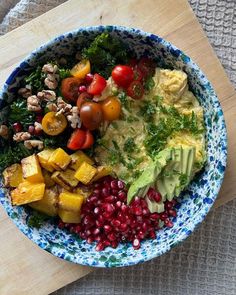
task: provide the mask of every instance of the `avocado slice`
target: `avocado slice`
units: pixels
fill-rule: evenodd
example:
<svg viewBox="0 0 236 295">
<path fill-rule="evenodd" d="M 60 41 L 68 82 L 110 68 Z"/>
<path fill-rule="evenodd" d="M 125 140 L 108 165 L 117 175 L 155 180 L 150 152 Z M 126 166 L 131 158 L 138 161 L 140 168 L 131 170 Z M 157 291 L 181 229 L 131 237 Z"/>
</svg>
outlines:
<svg viewBox="0 0 236 295">
<path fill-rule="evenodd" d="M 162 169 L 167 163 L 171 158 L 171 156 L 172 148 L 168 148 L 160 152 L 154 160 L 155 161 L 150 161 L 149 165 L 148 166 L 143 172 L 131 185 L 128 191 L 127 199 L 127 203 L 129 204 L 133 198 L 135 196 L 140 194 L 140 193 L 143 195 L 146 190 L 147 193 L 148 188 L 155 182 Z"/>
</svg>

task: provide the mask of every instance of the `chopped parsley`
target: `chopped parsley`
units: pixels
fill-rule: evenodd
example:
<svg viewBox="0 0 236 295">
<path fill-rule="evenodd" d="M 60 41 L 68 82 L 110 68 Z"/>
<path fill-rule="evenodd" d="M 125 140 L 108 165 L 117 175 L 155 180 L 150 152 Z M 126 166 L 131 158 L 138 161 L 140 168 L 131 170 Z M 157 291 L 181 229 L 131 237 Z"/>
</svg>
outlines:
<svg viewBox="0 0 236 295">
<path fill-rule="evenodd" d="M 129 153 L 133 153 L 135 151 L 136 147 L 136 145 L 133 138 L 130 137 L 125 141 L 123 149 L 125 153 L 126 152 Z"/>
<path fill-rule="evenodd" d="M 42 72 L 42 68 L 41 66 L 37 66 L 37 67 L 33 72 L 32 70 L 31 74 L 24 79 L 26 85 L 30 85 L 32 88 L 33 92 L 37 92 L 43 90 L 45 88 L 44 81 L 47 75 L 46 73 Z"/>
<path fill-rule="evenodd" d="M 118 96 L 120 100 L 123 107 L 128 111 L 130 111 L 130 102 L 128 98 L 127 97 L 126 93 L 124 92 L 120 92 Z"/>
<path fill-rule="evenodd" d="M 157 109 L 155 104 L 154 104 L 150 101 L 143 101 L 143 105 L 140 108 L 140 112 L 139 110 L 138 115 L 142 116 L 143 117 L 145 121 L 152 121 L 153 119 L 153 117 L 156 113 Z"/>
<path fill-rule="evenodd" d="M 145 90 L 149 91 L 154 88 L 155 84 L 155 83 L 152 77 L 148 77 L 144 84 L 144 86 Z"/>
<path fill-rule="evenodd" d="M 29 218 L 27 222 L 28 226 L 30 227 L 39 229 L 43 224 L 43 223 L 47 218 L 48 220 L 48 216 L 45 215 L 36 211 L 31 211 L 33 212 L 32 214 Z"/>
</svg>

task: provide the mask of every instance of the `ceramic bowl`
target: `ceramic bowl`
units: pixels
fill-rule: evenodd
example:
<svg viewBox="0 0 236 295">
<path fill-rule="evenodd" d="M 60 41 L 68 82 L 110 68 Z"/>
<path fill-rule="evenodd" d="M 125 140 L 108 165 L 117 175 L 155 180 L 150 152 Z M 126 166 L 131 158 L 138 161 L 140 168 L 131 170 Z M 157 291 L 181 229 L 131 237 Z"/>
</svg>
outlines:
<svg viewBox="0 0 236 295">
<path fill-rule="evenodd" d="M 121 244 L 115 249 L 109 247 L 101 252 L 96 252 L 94 244 L 89 244 L 64 230 L 58 228 L 56 222 L 52 220 L 44 223 L 42 227 L 38 229 L 29 227 L 27 222 L 32 212 L 24 206 L 12 207 L 7 191 L 2 188 L 0 192 L 0 200 L 7 213 L 21 231 L 31 240 L 43 249 L 58 257 L 75 263 L 99 267 L 115 267 L 132 265 L 152 259 L 165 253 L 188 237 L 203 220 L 215 201 L 223 180 L 227 155 L 227 140 L 225 123 L 222 110 L 218 99 L 210 83 L 197 65 L 183 52 L 168 42 L 158 36 L 135 29 L 116 26 L 100 26 L 83 28 L 58 36 L 53 40 L 34 51 L 18 65 L 8 78 L 0 94 L 2 108 L 4 104 L 3 100 L 10 102 L 14 96 L 17 87 L 26 74 L 40 62 L 45 62 L 61 55 L 70 55 L 76 48 L 79 49 L 105 30 L 129 45 L 135 52 L 139 56 L 145 55 L 157 60 L 159 66 L 170 68 L 181 69 L 187 73 L 190 88 L 197 97 L 204 110 L 204 119 L 206 127 L 206 136 L 207 162 L 201 173 L 197 175 L 179 199 L 180 202 L 173 228 L 166 228 L 158 231 L 156 240 L 147 240 L 142 242 L 140 250 L 134 250 L 130 243 Z"/>
</svg>

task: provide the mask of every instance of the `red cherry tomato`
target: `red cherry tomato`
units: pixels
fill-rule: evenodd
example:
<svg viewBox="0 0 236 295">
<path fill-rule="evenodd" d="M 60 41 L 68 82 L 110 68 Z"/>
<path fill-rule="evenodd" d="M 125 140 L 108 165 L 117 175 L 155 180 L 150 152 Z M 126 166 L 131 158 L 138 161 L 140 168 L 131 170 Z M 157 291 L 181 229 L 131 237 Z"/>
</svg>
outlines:
<svg viewBox="0 0 236 295">
<path fill-rule="evenodd" d="M 145 79 L 146 78 L 149 76 L 153 76 L 155 72 L 155 66 L 154 62 L 150 59 L 146 57 L 142 57 L 138 63 L 138 67 L 142 73 Z"/>
<path fill-rule="evenodd" d="M 134 74 L 133 70 L 130 66 L 122 65 L 118 65 L 113 69 L 112 73 L 112 77 L 116 84 L 121 87 L 126 88 L 128 87 L 133 80 L 134 78 Z"/>
<path fill-rule="evenodd" d="M 94 143 L 94 138 L 92 133 L 88 130 L 87 129 L 86 134 L 85 141 L 81 148 L 82 149 L 87 149 L 91 147 Z"/>
<path fill-rule="evenodd" d="M 63 97 L 69 101 L 76 102 L 76 101 L 78 97 L 78 93 L 81 82 L 81 79 L 74 77 L 69 77 L 64 79 L 63 78 L 61 85 L 61 92 Z"/>
<path fill-rule="evenodd" d="M 98 129 L 103 119 L 103 114 L 101 105 L 95 102 L 89 101 L 91 102 L 84 102 L 81 107 L 80 110 L 80 117 L 83 124 L 87 129 L 92 130 Z"/>
<path fill-rule="evenodd" d="M 86 131 L 81 129 L 76 129 L 71 135 L 70 139 L 68 140 L 67 147 L 72 150 L 77 150 L 81 148 L 84 144 L 86 139 Z"/>
<path fill-rule="evenodd" d="M 105 78 L 104 78 L 100 75 L 99 74 L 95 74 L 91 83 L 88 87 L 87 91 L 88 93 L 93 95 L 97 95 L 101 94 L 104 89 L 106 86 L 106 82 Z"/>
<path fill-rule="evenodd" d="M 140 70 L 137 66 L 133 68 L 134 74 L 134 80 L 137 81 L 142 81 L 143 79 L 143 74 L 141 70 Z"/>
<path fill-rule="evenodd" d="M 139 81 L 133 81 L 130 85 L 127 90 L 127 93 L 131 98 L 136 99 L 141 99 L 144 93 L 144 88 L 141 82 Z"/>
<path fill-rule="evenodd" d="M 78 111 L 80 111 L 81 107 L 83 104 L 84 103 L 88 101 L 91 101 L 92 97 L 92 95 L 88 94 L 90 93 L 84 92 L 80 94 L 77 100 L 77 103 L 76 104 L 78 108 Z"/>
</svg>

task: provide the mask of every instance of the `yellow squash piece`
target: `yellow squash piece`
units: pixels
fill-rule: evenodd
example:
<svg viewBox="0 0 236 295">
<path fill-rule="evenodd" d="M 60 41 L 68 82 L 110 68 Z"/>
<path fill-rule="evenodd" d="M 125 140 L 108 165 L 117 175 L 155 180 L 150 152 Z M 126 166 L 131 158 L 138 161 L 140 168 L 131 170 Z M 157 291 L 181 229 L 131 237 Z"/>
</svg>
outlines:
<svg viewBox="0 0 236 295">
<path fill-rule="evenodd" d="M 57 170 L 65 170 L 71 161 L 71 159 L 69 155 L 62 149 L 61 148 L 57 148 L 52 154 L 47 162 L 51 165 Z"/>
<path fill-rule="evenodd" d="M 94 182 L 105 176 L 110 175 L 112 172 L 112 168 L 108 166 L 98 166 L 97 168 L 97 172 L 93 179 L 92 178 L 92 182 Z"/>
<path fill-rule="evenodd" d="M 51 173 L 44 169 L 42 171 L 44 179 L 45 184 L 47 188 L 51 187 L 55 185 L 55 181 L 51 178 Z"/>
<path fill-rule="evenodd" d="M 85 186 L 83 187 L 78 187 L 73 190 L 74 193 L 81 195 L 84 197 L 84 201 L 89 197 L 92 192 L 92 190 Z"/>
<path fill-rule="evenodd" d="M 74 177 L 75 171 L 71 169 L 68 169 L 64 171 L 56 171 L 51 175 L 52 180 L 64 188 L 68 190 L 70 190 L 78 185 L 78 180 Z"/>
<path fill-rule="evenodd" d="M 57 188 L 53 188 L 49 189 L 46 189 L 43 198 L 40 200 L 35 202 L 29 203 L 29 206 L 36 210 L 46 214 L 50 216 L 56 216 L 58 211 L 57 205 L 58 203 L 58 192 Z"/>
<path fill-rule="evenodd" d="M 29 203 L 40 200 L 43 198 L 45 189 L 45 184 L 43 183 L 32 183 L 28 181 L 23 181 L 23 182 L 19 184 L 19 185 L 16 189 L 12 190 L 10 194 L 11 194 L 12 204 L 15 205 L 21 205 Z"/>
<path fill-rule="evenodd" d="M 21 160 L 23 176 L 23 178 L 33 183 L 42 182 L 44 182 L 44 179 L 42 174 L 41 167 L 40 167 L 37 155 L 35 155 L 35 154 Z"/>
<path fill-rule="evenodd" d="M 17 187 L 23 180 L 22 168 L 20 164 L 14 164 L 8 167 L 3 171 L 4 183 L 6 187 Z"/>
<path fill-rule="evenodd" d="M 59 209 L 58 212 L 58 214 L 61 219 L 64 223 L 80 223 L 81 219 L 80 213 L 78 212 L 69 211 L 61 209 Z"/>
<path fill-rule="evenodd" d="M 74 176 L 81 182 L 86 185 L 87 184 L 91 183 L 90 182 L 93 178 L 97 172 L 97 169 L 95 168 L 91 165 L 85 162 L 83 162 L 77 170 Z"/>
<path fill-rule="evenodd" d="M 76 193 L 72 193 L 67 191 L 60 193 L 59 198 L 59 208 L 64 210 L 71 211 L 79 212 L 84 201 L 84 197 L 81 195 Z"/>
<path fill-rule="evenodd" d="M 87 162 L 88 164 L 93 165 L 94 163 L 94 161 L 90 158 L 83 152 L 82 151 L 78 151 L 74 153 L 70 155 L 70 156 L 72 160 L 70 166 L 72 169 L 77 170 L 83 162 Z"/>
<path fill-rule="evenodd" d="M 44 150 L 38 153 L 37 156 L 38 156 L 39 162 L 41 166 L 42 167 L 48 171 L 53 173 L 54 169 L 53 165 L 49 163 L 49 159 L 53 153 L 55 151 L 52 149 L 44 149 Z"/>
</svg>

